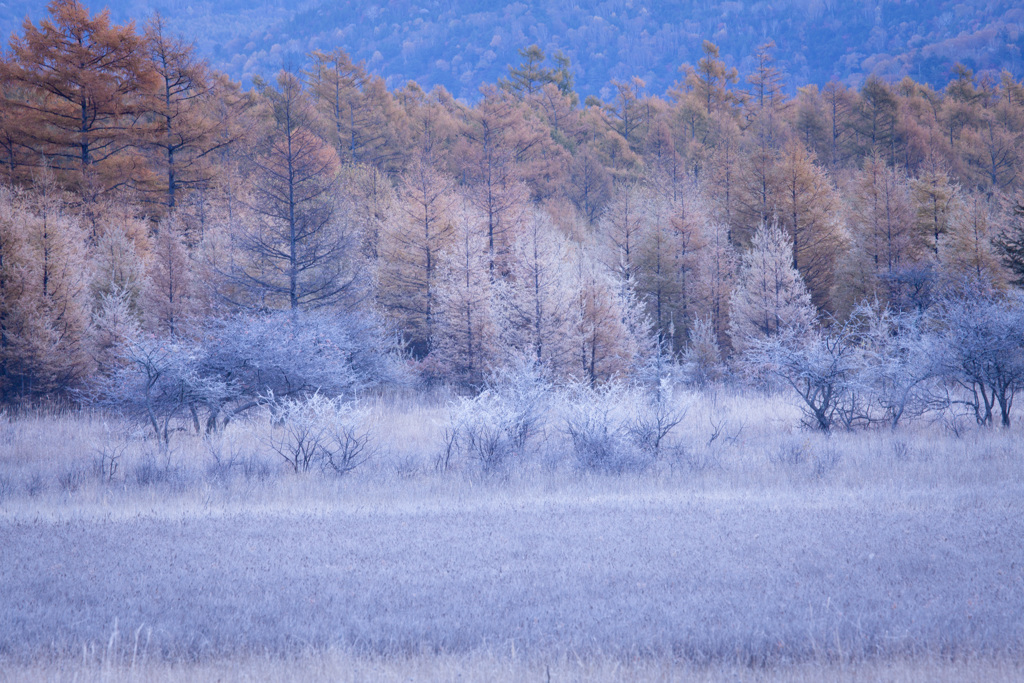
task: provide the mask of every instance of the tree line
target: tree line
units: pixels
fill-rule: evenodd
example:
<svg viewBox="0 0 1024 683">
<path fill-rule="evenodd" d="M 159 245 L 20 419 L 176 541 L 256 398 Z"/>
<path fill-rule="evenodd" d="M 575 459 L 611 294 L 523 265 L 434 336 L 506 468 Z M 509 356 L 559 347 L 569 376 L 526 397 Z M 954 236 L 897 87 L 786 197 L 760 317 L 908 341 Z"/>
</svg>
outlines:
<svg viewBox="0 0 1024 683">
<path fill-rule="evenodd" d="M 426 92 L 413 81 L 395 91 L 342 51 L 318 52 L 247 91 L 211 69 L 185 38 L 169 34 L 159 14 L 142 26 L 117 25 L 73 0 L 52 0 L 48 20 L 25 24 L 0 60 L 0 393 L 6 403 L 50 397 L 129 401 L 122 391 L 131 386 L 144 413 L 159 399 L 213 426 L 266 396 L 349 388 L 400 375 L 478 389 L 495 369 L 529 360 L 559 379 L 597 384 L 641 375 L 653 363 L 684 361 L 712 377 L 792 330 L 823 335 L 855 319 L 866 301 L 895 312 L 925 314 L 967 287 L 1003 301 L 1024 279 L 1024 211 L 1019 198 L 1024 140 L 1024 86 L 1009 75 L 979 77 L 960 66 L 941 92 L 908 79 L 893 84 L 870 76 L 858 92 L 835 82 L 785 95 L 771 42 L 760 48 L 752 74 L 728 68 L 713 43 L 704 42 L 702 57 L 667 94 L 650 94 L 643 79 L 610 82 L 611 99 L 578 101 L 569 59 L 530 46 L 499 83 L 483 85 L 474 105 L 456 100 L 440 86 Z"/>
</svg>

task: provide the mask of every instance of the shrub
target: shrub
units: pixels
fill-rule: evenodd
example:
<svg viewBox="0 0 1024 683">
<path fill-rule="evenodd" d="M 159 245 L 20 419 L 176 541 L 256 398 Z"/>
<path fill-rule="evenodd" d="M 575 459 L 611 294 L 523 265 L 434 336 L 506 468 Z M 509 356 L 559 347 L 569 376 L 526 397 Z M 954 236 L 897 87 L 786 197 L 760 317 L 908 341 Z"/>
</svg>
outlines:
<svg viewBox="0 0 1024 683">
<path fill-rule="evenodd" d="M 264 438 L 264 443 L 296 473 L 318 468 L 323 472 L 338 475 L 346 474 L 367 461 L 373 453 L 368 436 L 359 426 L 355 406 L 351 403 L 315 394 L 307 399 L 288 398 L 267 401 L 275 424 Z"/>
<path fill-rule="evenodd" d="M 634 441 L 630 437 L 630 420 L 622 411 L 623 406 L 629 404 L 630 394 L 614 384 L 595 389 L 576 387 L 566 396 L 562 415 L 565 432 L 569 438 L 577 465 L 582 470 L 611 474 L 642 470 L 650 464 L 651 456 L 635 446 Z"/>
</svg>

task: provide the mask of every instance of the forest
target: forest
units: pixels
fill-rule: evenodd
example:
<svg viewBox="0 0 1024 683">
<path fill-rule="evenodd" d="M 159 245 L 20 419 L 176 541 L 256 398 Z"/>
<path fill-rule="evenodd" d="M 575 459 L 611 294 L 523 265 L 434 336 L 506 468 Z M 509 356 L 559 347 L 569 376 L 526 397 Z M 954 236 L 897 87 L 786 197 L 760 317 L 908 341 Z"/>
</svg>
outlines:
<svg viewBox="0 0 1024 683">
<path fill-rule="evenodd" d="M 895 84 L 870 76 L 858 92 L 834 82 L 786 97 L 770 41 L 759 49 L 756 69 L 744 75 L 726 66 L 713 42 L 664 96 L 650 95 L 639 78 L 610 83 L 615 97 L 578 99 L 570 60 L 533 46 L 469 107 L 438 86 L 427 93 L 413 82 L 396 91 L 341 51 L 312 53 L 301 70 L 283 71 L 247 91 L 209 67 L 184 38 L 169 33 L 160 14 L 137 30 L 71 1 L 54 1 L 48 18 L 13 38 L 2 64 L 0 231 L 0 395 L 8 405 L 54 401 L 109 406 L 142 416 L 157 433 L 186 416 L 198 430 L 214 428 L 268 400 L 353 394 L 371 387 L 444 385 L 476 393 L 504 369 L 532 364 L 555 383 L 649 382 L 673 372 L 692 384 L 731 379 L 793 386 L 817 428 L 891 422 L 941 406 L 968 405 L 980 424 L 1009 423 L 1013 397 L 1024 379 L 1018 287 L 1024 283 L 1024 209 L 1020 197 L 1024 128 L 1024 87 L 1009 74 L 976 76 L 962 65 L 941 92 L 907 78 Z"/>
<path fill-rule="evenodd" d="M 1024 672 L 1024 493 L 1018 400 L 1024 381 L 1024 87 L 1012 71 L 956 65 L 941 85 L 865 72 L 856 88 L 833 78 L 817 85 L 787 71 L 769 39 L 738 70 L 709 35 L 663 91 L 630 74 L 585 91 L 574 55 L 523 41 L 508 67 L 468 98 L 412 81 L 400 86 L 341 49 L 313 50 L 277 73 L 251 76 L 252 88 L 220 72 L 159 13 L 125 24 L 72 0 L 52 0 L 44 17 L 23 24 L 0 57 L 0 596 L 0 680 L 1019 680 Z"/>
</svg>

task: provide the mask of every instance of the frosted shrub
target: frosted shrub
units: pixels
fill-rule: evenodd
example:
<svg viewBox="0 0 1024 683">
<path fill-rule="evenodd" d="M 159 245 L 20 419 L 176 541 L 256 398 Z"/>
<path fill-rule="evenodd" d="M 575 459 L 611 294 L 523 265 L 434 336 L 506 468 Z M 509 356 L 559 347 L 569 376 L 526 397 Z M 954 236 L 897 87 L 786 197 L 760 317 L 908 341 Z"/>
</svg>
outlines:
<svg viewBox="0 0 1024 683">
<path fill-rule="evenodd" d="M 450 405 L 443 448 L 438 460 L 439 469 L 448 469 L 455 457 L 475 461 L 487 474 L 504 470 L 515 460 L 522 460 L 534 439 L 543 429 L 547 413 L 551 388 L 541 368 L 527 360 L 520 360 L 496 371 L 488 379 L 488 389 L 473 398 L 463 398 Z"/>
<path fill-rule="evenodd" d="M 542 420 L 537 404 L 527 401 L 521 403 L 504 397 L 493 391 L 488 390 L 473 398 L 464 398 L 450 405 L 444 448 L 437 465 L 442 469 L 450 467 L 454 457 L 474 461 L 486 472 L 491 473 L 506 469 L 513 460 L 522 459 L 530 442 Z"/>
<path fill-rule="evenodd" d="M 148 453 L 132 468 L 132 478 L 138 486 L 145 487 L 161 485 L 180 490 L 184 488 L 185 480 L 185 471 L 181 466 L 171 462 L 170 451 L 162 450 L 162 454 Z"/>
<path fill-rule="evenodd" d="M 578 467 L 584 470 L 612 474 L 641 470 L 650 464 L 650 455 L 636 446 L 631 434 L 631 426 L 636 426 L 621 409 L 636 397 L 616 385 L 609 385 L 596 389 L 577 387 L 566 396 L 562 413 L 565 432 L 571 442 L 572 452 Z"/>
<path fill-rule="evenodd" d="M 838 424 L 848 429 L 869 422 L 866 412 L 867 403 L 861 382 L 862 352 L 848 325 L 836 324 L 833 329 L 815 330 L 785 329 L 770 337 L 756 338 L 749 340 L 741 362 L 754 374 L 767 372 L 797 395 L 806 426 L 828 433 Z"/>
<path fill-rule="evenodd" d="M 448 469 L 455 457 L 475 461 L 486 472 L 494 472 L 506 467 L 515 452 L 517 425 L 513 414 L 509 412 L 500 397 L 486 391 L 473 398 L 464 398 L 450 405 L 444 448 L 438 462 L 439 469 Z"/>
<path fill-rule="evenodd" d="M 317 467 L 324 473 L 340 475 L 346 474 L 367 461 L 372 455 L 369 437 L 359 426 L 356 411 L 353 404 L 315 394 L 304 400 L 293 399 L 271 400 L 268 405 L 275 419 L 275 424 L 263 440 L 270 450 L 280 456 L 295 473 L 305 472 Z"/>
<path fill-rule="evenodd" d="M 669 378 L 663 378 L 656 390 L 649 393 L 646 399 L 637 401 L 637 412 L 626 428 L 632 444 L 651 460 L 660 462 L 666 449 L 670 444 L 670 435 L 686 416 L 687 408 L 674 405 L 672 399 L 672 386 Z"/>
<path fill-rule="evenodd" d="M 255 480 L 263 481 L 269 478 L 271 474 L 271 462 L 256 454 L 246 454 L 239 448 L 233 440 L 223 435 L 209 435 L 204 441 L 206 449 L 212 459 L 205 470 L 208 476 L 223 483 L 228 483 L 234 475 L 239 474 L 247 481 Z"/>
<path fill-rule="evenodd" d="M 530 360 L 523 359 L 498 369 L 488 380 L 488 388 L 501 405 L 505 427 L 515 452 L 522 453 L 532 438 L 543 429 L 549 406 L 552 387 L 542 367 Z"/>
</svg>

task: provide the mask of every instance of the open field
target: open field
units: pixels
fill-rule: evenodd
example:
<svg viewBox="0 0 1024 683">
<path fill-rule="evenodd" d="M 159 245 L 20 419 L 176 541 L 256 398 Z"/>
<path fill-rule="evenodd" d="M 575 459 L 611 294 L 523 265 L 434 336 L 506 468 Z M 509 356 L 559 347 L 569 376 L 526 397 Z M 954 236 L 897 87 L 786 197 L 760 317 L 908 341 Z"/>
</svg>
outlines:
<svg viewBox="0 0 1024 683">
<path fill-rule="evenodd" d="M 959 437 L 936 425 L 828 437 L 795 429 L 795 414 L 771 400 L 724 395 L 714 399 L 693 397 L 678 439 L 688 446 L 676 460 L 618 476 L 584 473 L 558 454 L 557 429 L 538 443 L 536 456 L 497 477 L 485 475 L 466 462 L 439 473 L 432 465 L 444 423 L 444 406 L 412 401 L 366 405 L 363 420 L 381 446 L 371 462 L 342 478 L 289 473 L 260 449 L 261 422 L 234 425 L 217 445 L 182 433 L 165 455 L 117 423 L 94 416 L 22 417 L 2 425 L 0 459 L 0 679 L 141 679 L 502 680 L 636 680 L 820 680 L 1017 680 L 1024 674 L 1024 492 L 1018 430 L 959 430 Z M 113 476 L 100 467 L 112 444 L 122 447 Z M 712 417 L 725 435 L 708 442 Z"/>
</svg>

